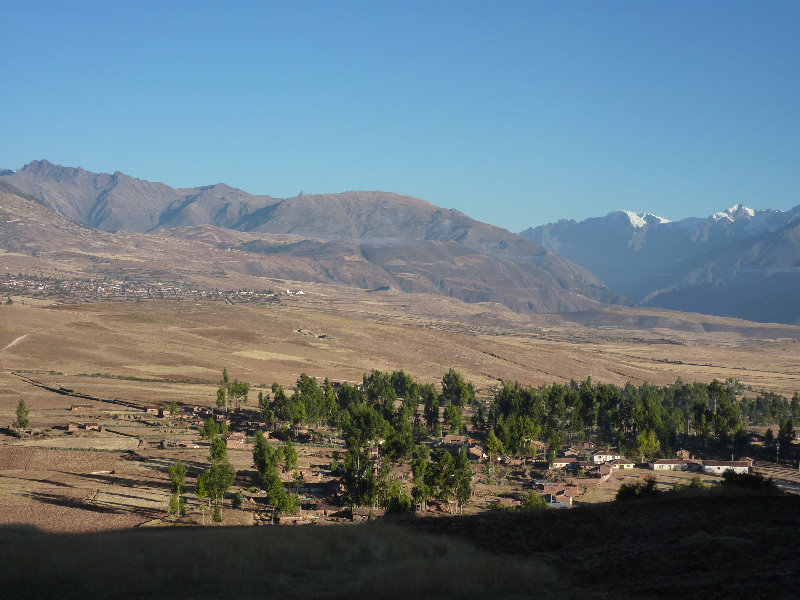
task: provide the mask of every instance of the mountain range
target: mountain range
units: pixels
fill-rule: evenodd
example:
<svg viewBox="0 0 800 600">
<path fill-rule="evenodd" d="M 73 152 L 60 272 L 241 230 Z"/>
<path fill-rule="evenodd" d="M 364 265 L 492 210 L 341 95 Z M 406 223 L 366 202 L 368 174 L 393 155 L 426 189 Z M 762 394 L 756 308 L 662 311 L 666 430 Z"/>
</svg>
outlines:
<svg viewBox="0 0 800 600">
<path fill-rule="evenodd" d="M 654 215 L 618 210 L 605 216 L 581 221 L 565 220 L 522 231 L 521 235 L 593 272 L 613 290 L 642 305 L 736 317 L 759 321 L 800 322 L 800 205 L 788 211 L 768 209 L 753 209 L 739 204 L 704 218 L 687 218 L 674 222 Z"/>
<path fill-rule="evenodd" d="M 412 293 L 440 294 L 468 302 L 496 302 L 518 312 L 564 312 L 588 310 L 606 304 L 643 305 L 764 321 L 800 323 L 800 206 L 788 211 L 748 208 L 740 204 L 703 218 L 693 217 L 672 221 L 655 215 L 622 210 L 582 221 L 564 220 L 515 233 L 471 219 L 457 210 L 441 208 L 417 198 L 379 191 L 357 191 L 278 198 L 252 195 L 224 184 L 178 189 L 121 174 L 98 173 L 39 160 L 16 171 L 0 170 L 0 189 L 22 201 L 51 209 L 62 219 L 56 227 L 40 210 L 43 228 L 26 230 L 27 248 L 47 247 L 54 253 L 49 235 L 75 250 L 87 241 L 86 227 L 109 234 L 88 237 L 92 244 L 127 242 L 126 257 L 141 248 L 160 248 L 149 260 L 168 270 L 182 256 L 181 272 L 212 283 L 205 265 L 214 264 L 213 273 L 235 273 L 243 276 L 345 284 L 363 289 L 393 288 Z M 5 250 L 20 246 L 19 240 L 5 231 Z M 62 218 L 78 226 L 71 238 Z M 207 257 L 201 265 L 190 257 Z"/>
<path fill-rule="evenodd" d="M 155 240 L 170 239 L 196 245 L 195 255 L 209 255 L 208 263 L 225 264 L 225 269 L 257 277 L 340 283 L 367 289 L 390 287 L 413 293 L 437 293 L 469 302 L 496 302 L 520 312 L 564 312 L 589 309 L 605 304 L 628 304 L 626 299 L 609 291 L 592 273 L 514 233 L 471 219 L 459 211 L 442 209 L 420 199 L 381 192 L 348 192 L 339 194 L 305 195 L 284 199 L 251 195 L 223 184 L 182 190 L 117 173 L 104 175 L 36 160 L 18 171 L 0 171 L 0 181 L 9 193 L 16 193 L 18 205 L 24 199 L 57 212 L 77 224 L 107 232 L 112 238 L 97 236 L 97 240 L 137 239 L 139 247 L 152 246 Z M 158 267 L 165 268 L 172 259 L 161 252 Z M 45 226 L 39 233 L 46 247 L 49 228 Z M 59 238 L 69 246 L 62 223 Z M 29 239 L 36 238 L 32 230 L 27 233 Z M 226 251 L 224 260 L 215 253 Z"/>
</svg>

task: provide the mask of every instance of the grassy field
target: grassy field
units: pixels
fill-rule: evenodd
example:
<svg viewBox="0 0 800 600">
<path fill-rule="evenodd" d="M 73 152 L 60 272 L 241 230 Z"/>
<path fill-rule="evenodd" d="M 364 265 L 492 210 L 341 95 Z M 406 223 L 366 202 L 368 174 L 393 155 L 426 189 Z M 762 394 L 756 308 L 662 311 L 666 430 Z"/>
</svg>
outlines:
<svg viewBox="0 0 800 600">
<path fill-rule="evenodd" d="M 763 325 L 730 319 L 656 311 L 604 312 L 570 321 L 568 316 L 534 315 L 525 317 L 504 311 L 475 315 L 475 306 L 427 297 L 429 305 L 414 307 L 408 297 L 388 291 L 385 297 L 372 296 L 364 303 L 310 294 L 285 306 L 231 306 L 220 303 L 160 302 L 73 305 L 47 308 L 26 306 L 1 307 L 0 345 L 27 336 L 0 354 L 4 371 L 25 370 L 59 371 L 64 374 L 46 379 L 99 396 L 125 396 L 141 402 L 183 395 L 187 401 L 201 401 L 212 393 L 211 389 L 184 384 L 176 386 L 169 381 L 217 381 L 222 368 L 251 383 L 292 385 L 301 372 L 332 379 L 358 381 L 366 370 L 405 370 L 424 382 L 437 382 L 450 367 L 464 373 L 477 389 L 487 392 L 503 381 L 515 380 L 532 385 L 586 379 L 617 384 L 648 382 L 663 385 L 681 378 L 685 381 L 737 378 L 746 385 L 791 396 L 800 386 L 800 327 Z M 21 390 L 5 376 L 0 381 L 0 411 L 8 410 L 8 398 Z M 75 380 L 76 376 L 97 373 L 117 377 L 166 380 L 162 383 L 101 378 Z"/>
<path fill-rule="evenodd" d="M 570 316 L 524 316 L 442 298 L 414 297 L 388 292 L 353 298 L 320 288 L 281 306 L 236 306 L 207 302 L 157 302 L 39 306 L 17 304 L 0 307 L 0 426 L 12 422 L 19 397 L 27 400 L 32 425 L 42 433 L 24 441 L 0 433 L 0 523 L 25 522 L 49 531 L 79 532 L 137 526 L 163 518 L 168 500 L 167 467 L 179 458 L 189 465 L 189 491 L 197 473 L 208 465 L 208 446 L 184 423 L 171 427 L 134 409 L 176 401 L 183 409 L 194 405 L 213 406 L 223 366 L 234 377 L 251 383 L 251 402 L 275 380 L 290 388 L 302 371 L 319 378 L 356 381 L 369 369 L 404 370 L 423 382 L 437 382 L 451 366 L 465 375 L 486 398 L 501 381 L 514 380 L 534 385 L 592 377 L 595 382 L 667 384 L 680 377 L 685 381 L 735 377 L 755 390 L 769 389 L 789 396 L 800 387 L 800 329 L 660 311 L 608 311 Z M 468 514 L 484 508 L 485 499 L 504 493 L 521 493 L 531 487 L 530 473 L 505 469 L 488 481 L 476 466 L 475 500 L 464 510 Z M 588 490 L 576 500 L 587 503 L 609 500 L 623 481 L 651 474 L 638 469 L 615 477 L 606 485 Z M 299 447 L 300 467 L 325 472 L 333 456 L 331 448 Z M 231 451 L 231 459 L 239 472 L 238 488 L 258 485 L 249 451 Z M 106 431 L 66 433 L 66 424 L 75 420 L 99 422 Z M 197 442 L 199 449 L 161 448 L 161 440 Z M 230 511 L 229 523 L 254 523 L 255 515 Z M 57 389 L 64 388 L 95 398 L 88 400 L 52 392 L 31 382 Z M 197 501 L 190 497 L 188 522 L 201 522 Z M 670 487 L 681 474 L 659 475 L 660 487 Z M 93 403 L 91 412 L 70 412 L 72 403 Z M 781 473 L 780 479 L 792 490 L 794 473 Z"/>
</svg>

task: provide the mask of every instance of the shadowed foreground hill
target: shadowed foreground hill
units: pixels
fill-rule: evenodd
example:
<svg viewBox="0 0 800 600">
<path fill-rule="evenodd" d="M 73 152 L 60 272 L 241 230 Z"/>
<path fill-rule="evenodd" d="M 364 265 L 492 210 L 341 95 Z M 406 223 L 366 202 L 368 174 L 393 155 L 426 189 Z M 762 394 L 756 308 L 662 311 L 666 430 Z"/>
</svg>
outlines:
<svg viewBox="0 0 800 600">
<path fill-rule="evenodd" d="M 389 524 L 370 523 L 362 526 L 171 529 L 134 530 L 100 534 L 52 535 L 26 530 L 0 529 L 0 574 L 3 598 L 172 598 L 176 599 L 219 598 L 524 598 L 553 591 L 555 579 L 552 570 L 521 559 L 504 557 L 479 550 L 467 542 L 423 534 Z"/>
<path fill-rule="evenodd" d="M 498 513 L 478 516 L 417 520 L 412 526 L 419 531 L 456 536 L 489 551 L 521 556 L 535 563 L 555 568 L 560 586 L 569 585 L 567 597 L 616 598 L 796 598 L 800 583 L 800 566 L 798 562 L 800 543 L 800 496 L 739 492 L 712 489 L 711 493 L 689 494 L 660 494 L 658 498 L 579 506 L 573 510 L 510 514 Z"/>
<path fill-rule="evenodd" d="M 796 496 L 709 494 L 698 496 L 665 495 L 657 499 L 583 506 L 571 510 L 524 513 L 490 513 L 477 516 L 417 519 L 330 527 L 155 529 L 83 535 L 54 535 L 14 528 L 0 529 L 0 570 L 4 597 L 127 598 L 153 597 L 190 598 L 232 597 L 369 598 L 527 598 L 535 597 L 592 598 L 795 598 L 800 579 L 797 561 L 797 538 L 800 531 L 800 499 Z"/>
</svg>

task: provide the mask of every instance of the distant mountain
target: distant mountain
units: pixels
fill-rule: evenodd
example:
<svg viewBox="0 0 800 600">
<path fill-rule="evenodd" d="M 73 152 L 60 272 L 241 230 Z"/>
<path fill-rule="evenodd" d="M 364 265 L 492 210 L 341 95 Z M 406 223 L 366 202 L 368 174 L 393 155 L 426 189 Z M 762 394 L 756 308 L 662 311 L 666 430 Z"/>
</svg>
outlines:
<svg viewBox="0 0 800 600">
<path fill-rule="evenodd" d="M 233 228 L 245 215 L 277 202 L 274 198 L 251 195 L 223 184 L 191 189 L 175 189 L 163 184 L 133 178 L 120 172 L 112 174 L 90 172 L 81 168 L 64 167 L 43 160 L 31 162 L 16 172 L 0 173 L 0 180 L 5 181 L 75 221 L 109 232 L 114 232 L 122 229 L 142 233 L 157 229 L 186 225 L 211 224 Z"/>
<path fill-rule="evenodd" d="M 159 233 L 197 243 L 218 235 L 207 230 L 209 226 L 249 233 L 225 242 L 226 247 L 238 251 L 229 268 L 242 269 L 252 276 L 293 278 L 297 280 L 338 282 L 368 289 L 388 285 L 407 291 L 442 294 L 470 302 L 495 301 L 518 311 L 555 312 L 582 310 L 610 303 L 629 303 L 625 298 L 611 292 L 592 273 L 518 235 L 471 219 L 459 211 L 442 209 L 420 199 L 383 192 L 348 192 L 339 194 L 303 195 L 288 199 L 254 196 L 222 184 L 188 189 L 175 189 L 163 184 L 135 179 L 121 173 L 97 174 L 78 168 L 61 167 L 46 161 L 35 161 L 15 172 L 0 173 L 0 183 L 13 186 L 42 205 L 51 207 L 74 221 L 110 232 Z M 296 235 L 290 243 L 275 243 L 274 235 Z"/>
<path fill-rule="evenodd" d="M 782 322 L 794 322 L 800 315 L 782 308 L 787 298 L 800 295 L 800 279 L 794 268 L 793 258 L 796 254 L 792 234 L 800 216 L 800 205 L 789 211 L 749 208 L 740 204 L 705 218 L 688 218 L 673 222 L 653 215 L 617 210 L 605 216 L 581 221 L 565 220 L 523 231 L 521 235 L 595 273 L 613 290 L 639 303 L 668 308 L 758 320 L 777 319 Z M 739 298 L 736 302 L 726 295 L 734 290 Z M 753 269 L 744 268 L 752 263 Z"/>
<path fill-rule="evenodd" d="M 800 215 L 780 229 L 745 238 L 695 257 L 676 265 L 673 270 L 676 274 L 683 273 L 681 279 L 666 289 L 656 290 L 643 300 L 643 304 L 676 310 L 708 313 L 741 318 L 756 321 L 800 324 Z"/>
</svg>

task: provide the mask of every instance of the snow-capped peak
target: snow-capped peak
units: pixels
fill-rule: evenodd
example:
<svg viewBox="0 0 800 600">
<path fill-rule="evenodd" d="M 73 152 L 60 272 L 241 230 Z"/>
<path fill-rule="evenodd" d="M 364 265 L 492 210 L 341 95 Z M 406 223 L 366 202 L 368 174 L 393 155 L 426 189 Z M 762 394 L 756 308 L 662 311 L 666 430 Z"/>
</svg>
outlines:
<svg viewBox="0 0 800 600">
<path fill-rule="evenodd" d="M 644 227 L 650 224 L 654 221 L 662 224 L 671 222 L 670 220 L 654 215 L 647 213 L 638 213 L 626 210 L 621 210 L 616 212 L 625 213 L 632 227 Z"/>
<path fill-rule="evenodd" d="M 714 213 L 711 217 L 714 221 L 728 220 L 732 222 L 741 219 L 750 219 L 755 215 L 755 211 L 740 203 L 729 208 L 725 211 Z"/>
</svg>

